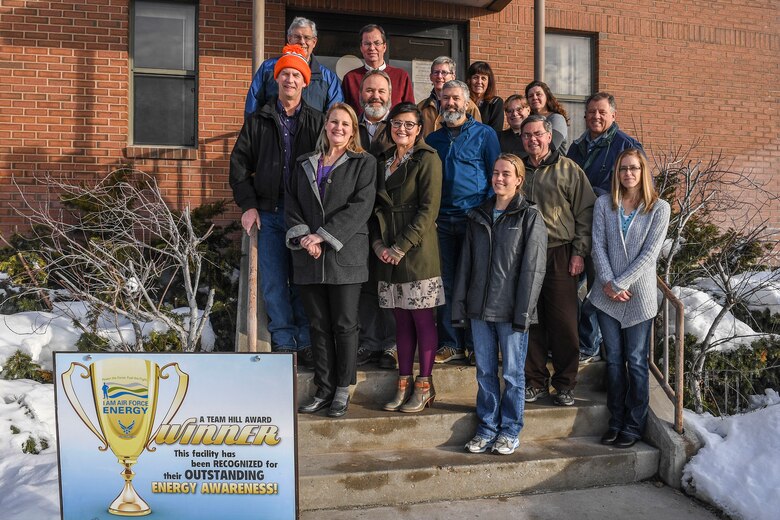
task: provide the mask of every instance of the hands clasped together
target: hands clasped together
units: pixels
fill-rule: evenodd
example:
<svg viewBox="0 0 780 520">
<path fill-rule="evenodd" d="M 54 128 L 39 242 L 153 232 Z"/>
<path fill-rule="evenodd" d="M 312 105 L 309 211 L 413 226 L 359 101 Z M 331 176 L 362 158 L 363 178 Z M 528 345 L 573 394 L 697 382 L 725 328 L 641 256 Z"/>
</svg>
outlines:
<svg viewBox="0 0 780 520">
<path fill-rule="evenodd" d="M 603 291 L 606 296 L 610 299 L 614 301 L 623 302 L 627 302 L 631 298 L 632 294 L 627 290 L 619 291 L 614 291 L 611 281 L 603 286 Z"/>
</svg>

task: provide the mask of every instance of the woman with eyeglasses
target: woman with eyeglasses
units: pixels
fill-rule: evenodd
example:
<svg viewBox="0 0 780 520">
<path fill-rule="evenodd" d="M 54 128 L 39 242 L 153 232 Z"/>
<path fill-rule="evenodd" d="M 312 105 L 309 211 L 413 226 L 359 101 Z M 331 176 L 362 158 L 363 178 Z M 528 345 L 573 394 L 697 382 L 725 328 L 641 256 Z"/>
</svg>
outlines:
<svg viewBox="0 0 780 520">
<path fill-rule="evenodd" d="M 650 331 L 657 313 L 656 262 L 667 231 L 670 215 L 670 205 L 658 197 L 646 159 L 640 150 L 631 148 L 622 152 L 617 158 L 611 193 L 600 196 L 594 205 L 592 255 L 596 272 L 596 281 L 589 295 L 590 300 L 597 309 L 597 315 L 604 341 L 607 365 L 607 406 L 610 413 L 609 427 L 601 439 L 602 444 L 623 448 L 631 447 L 643 435 L 649 403 L 649 375 L 648 360 Z"/>
<path fill-rule="evenodd" d="M 503 129 L 504 125 L 503 99 L 496 95 L 496 90 L 495 77 L 491 67 L 487 62 L 481 61 L 476 61 L 470 65 L 468 69 L 466 82 L 469 87 L 471 99 L 476 106 L 479 107 L 482 123 L 492 127 L 498 135 Z"/>
<path fill-rule="evenodd" d="M 525 87 L 525 94 L 529 105 L 531 109 L 531 114 L 536 114 L 545 116 L 552 126 L 552 144 L 555 149 L 559 151 L 562 156 L 566 155 L 569 146 L 568 135 L 568 129 L 569 119 L 565 109 L 552 93 L 548 85 L 541 81 L 533 81 Z"/>
<path fill-rule="evenodd" d="M 356 383 L 356 359 L 358 344 L 358 309 L 361 286 L 368 278 L 368 263 L 369 245 L 367 223 L 371 215 L 375 197 L 376 160 L 360 146 L 357 117 L 352 108 L 343 103 L 336 103 L 329 109 L 314 152 L 298 157 L 294 171 L 287 180 L 285 197 L 286 237 L 287 246 L 292 249 L 293 281 L 299 288 L 302 301 L 310 323 L 316 392 L 309 402 L 299 407 L 299 413 L 314 413 L 328 406 L 328 416 L 337 417 L 347 414 L 349 400 L 349 386 Z"/>
<path fill-rule="evenodd" d="M 378 161 L 377 192 L 373 218 L 370 223 L 372 247 L 379 260 L 377 270 L 379 302 L 380 307 L 394 309 L 399 375 L 396 396 L 383 406 L 386 411 L 418 412 L 433 404 L 436 395 L 432 379 L 432 370 L 438 343 L 435 314 L 435 307 L 445 303 L 435 222 L 439 211 L 442 180 L 441 164 L 438 154 L 422 138 L 422 113 L 413 103 L 401 103 L 392 108 L 388 116 L 389 123 L 386 128 L 394 144 Z M 418 350 L 419 376 L 413 380 L 413 371 L 416 346 Z"/>
</svg>

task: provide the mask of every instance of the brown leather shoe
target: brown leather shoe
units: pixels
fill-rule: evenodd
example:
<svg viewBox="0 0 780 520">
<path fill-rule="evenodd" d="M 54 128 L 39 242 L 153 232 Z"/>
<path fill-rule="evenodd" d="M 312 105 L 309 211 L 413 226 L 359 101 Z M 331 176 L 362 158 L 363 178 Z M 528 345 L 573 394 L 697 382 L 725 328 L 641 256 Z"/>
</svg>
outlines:
<svg viewBox="0 0 780 520">
<path fill-rule="evenodd" d="M 435 399 L 435 389 L 432 381 L 432 377 L 422 377 L 418 376 L 415 381 L 413 393 L 406 403 L 400 407 L 400 411 L 409 413 L 420 412 L 427 406 L 432 406 Z"/>
<path fill-rule="evenodd" d="M 384 405 L 383 409 L 387 411 L 398 411 L 404 403 L 406 403 L 412 393 L 413 387 L 413 376 L 399 376 L 397 390 L 396 394 L 393 400 Z"/>
</svg>

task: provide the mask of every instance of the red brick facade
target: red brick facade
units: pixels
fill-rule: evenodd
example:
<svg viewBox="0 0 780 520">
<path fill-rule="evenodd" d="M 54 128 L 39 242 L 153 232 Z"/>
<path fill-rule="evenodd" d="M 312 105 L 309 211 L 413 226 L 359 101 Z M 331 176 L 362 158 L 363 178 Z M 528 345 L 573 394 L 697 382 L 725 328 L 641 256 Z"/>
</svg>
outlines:
<svg viewBox="0 0 780 520">
<path fill-rule="evenodd" d="M 157 175 L 173 203 L 180 205 L 232 197 L 227 181 L 228 157 L 242 119 L 244 98 L 251 74 L 251 26 L 252 4 L 250 0 L 203 0 L 199 2 L 198 149 L 142 148 L 129 146 L 128 0 L 99 0 L 55 1 L 5 0 L 0 7 L 0 230 L 5 234 L 25 222 L 11 209 L 20 202 L 12 177 L 28 196 L 44 190 L 31 179 L 47 171 L 83 179 L 100 176 L 125 163 Z M 756 180 L 768 182 L 770 191 L 780 194 L 780 133 L 777 86 L 780 79 L 780 38 L 776 25 L 779 9 L 775 0 L 702 0 L 618 2 L 614 0 L 547 1 L 547 28 L 595 35 L 597 43 L 597 88 L 612 92 L 618 100 L 618 121 L 623 129 L 641 139 L 651 155 L 703 138 L 700 155 L 720 151 L 736 160 L 735 167 L 749 169 Z M 283 45 L 286 7 L 310 13 L 315 21 L 317 11 L 338 12 L 396 18 L 444 20 L 468 24 L 468 60 L 486 59 L 496 71 L 500 96 L 520 90 L 533 76 L 533 0 L 515 0 L 500 13 L 440 3 L 409 0 L 382 1 L 266 0 L 266 55 L 271 56 Z M 776 227 L 780 227 L 780 207 L 774 205 L 769 216 Z"/>
</svg>

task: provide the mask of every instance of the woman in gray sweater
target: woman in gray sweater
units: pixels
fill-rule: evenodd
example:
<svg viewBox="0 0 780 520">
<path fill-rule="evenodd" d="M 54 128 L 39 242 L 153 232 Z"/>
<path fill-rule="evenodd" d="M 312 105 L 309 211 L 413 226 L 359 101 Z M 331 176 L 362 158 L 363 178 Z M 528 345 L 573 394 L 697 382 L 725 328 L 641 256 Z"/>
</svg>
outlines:
<svg viewBox="0 0 780 520">
<path fill-rule="evenodd" d="M 631 148 L 624 151 L 617 158 L 611 193 L 599 196 L 594 207 L 592 255 L 596 270 L 596 281 L 589 296 L 598 313 L 598 320 L 603 335 L 607 362 L 607 406 L 611 415 L 607 432 L 602 436 L 601 443 L 622 448 L 631 447 L 642 435 L 645 426 L 649 400 L 649 379 L 648 356 L 650 331 L 657 312 L 656 290 L 656 262 L 667 231 L 670 214 L 669 203 L 659 199 L 654 187 L 647 160 L 639 150 Z"/>
</svg>

